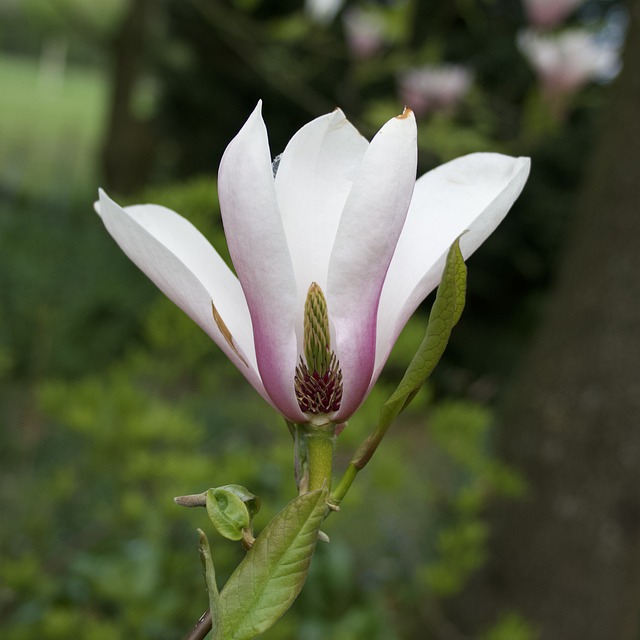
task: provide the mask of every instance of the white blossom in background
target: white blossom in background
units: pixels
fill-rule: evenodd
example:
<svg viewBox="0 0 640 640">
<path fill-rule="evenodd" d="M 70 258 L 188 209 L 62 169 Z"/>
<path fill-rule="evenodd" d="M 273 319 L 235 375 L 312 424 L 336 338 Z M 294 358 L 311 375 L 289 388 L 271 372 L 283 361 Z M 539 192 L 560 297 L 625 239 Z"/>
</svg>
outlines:
<svg viewBox="0 0 640 640">
<path fill-rule="evenodd" d="M 456 159 L 427 173 L 416 181 L 417 133 L 415 118 L 409 109 L 387 122 L 370 142 L 361 136 L 338 109 L 308 123 L 288 142 L 275 172 L 260 103 L 223 154 L 218 177 L 218 194 L 226 237 L 235 274 L 201 233 L 183 217 L 164 207 L 146 204 L 121 208 L 102 191 L 96 207 L 108 231 L 133 262 L 210 336 L 265 400 L 291 421 L 301 424 L 321 420 L 339 423 L 348 419 L 363 401 L 377 379 L 402 328 L 423 299 L 439 284 L 449 248 L 458 237 L 465 260 L 494 231 L 522 190 L 529 172 L 529 160 L 492 153 L 477 153 Z M 323 335 L 323 361 L 318 365 L 308 351 L 307 324 L 316 322 L 316 335 Z"/>
<path fill-rule="evenodd" d="M 309 16 L 311 20 L 320 24 L 329 24 L 334 18 L 344 3 L 344 0 L 305 0 L 305 13 Z"/>
<path fill-rule="evenodd" d="M 583 4 L 584 0 L 523 0 L 525 11 L 529 21 L 533 26 L 543 28 L 549 28 L 557 25 L 570 16 L 577 7 Z"/>
<path fill-rule="evenodd" d="M 400 74 L 398 80 L 398 91 L 400 99 L 419 116 L 432 111 L 442 110 L 447 111 L 452 109 L 468 92 L 473 82 L 473 72 L 462 65 L 427 65 L 420 67 L 408 69 Z"/>
<path fill-rule="evenodd" d="M 543 91 L 548 97 L 566 96 L 575 92 L 592 80 L 601 81 L 610 79 L 616 75 L 620 67 L 619 49 L 608 41 L 599 39 L 591 32 L 581 29 L 571 29 L 558 34 L 541 34 L 531 30 L 522 31 L 518 36 L 518 46 L 535 71 L 541 83 Z"/>
<path fill-rule="evenodd" d="M 358 59 L 366 59 L 371 57 L 377 53 L 385 43 L 384 26 L 384 18 L 378 13 L 371 11 L 367 11 L 358 7 L 354 7 L 344 12 L 343 20 L 347 45 L 353 56 Z"/>
</svg>

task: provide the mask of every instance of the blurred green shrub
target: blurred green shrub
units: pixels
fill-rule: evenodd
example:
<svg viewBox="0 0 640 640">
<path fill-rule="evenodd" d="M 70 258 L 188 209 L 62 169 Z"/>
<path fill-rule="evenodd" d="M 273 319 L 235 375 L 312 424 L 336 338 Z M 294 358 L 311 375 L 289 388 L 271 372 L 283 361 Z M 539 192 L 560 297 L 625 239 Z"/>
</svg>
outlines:
<svg viewBox="0 0 640 640">
<path fill-rule="evenodd" d="M 514 613 L 509 613 L 504 615 L 492 629 L 483 635 L 480 640 L 535 640 L 539 636 L 522 617 Z"/>
<path fill-rule="evenodd" d="M 173 504 L 172 497 L 232 482 L 244 485 L 264 499 L 258 529 L 296 493 L 292 475 L 292 445 L 286 428 L 198 327 L 160 294 L 154 293 L 141 329 L 141 339 L 131 341 L 122 358 L 96 372 L 87 351 L 86 374 L 71 380 L 50 375 L 36 384 L 33 413 L 38 426 L 28 455 L 5 456 L 1 476 L 13 478 L 13 489 L 4 491 L 5 508 L 13 515 L 13 526 L 0 532 L 0 615 L 6 640 L 75 638 L 177 638 L 196 620 L 206 605 L 194 530 L 199 526 L 209 530 L 205 510 L 186 510 Z M 471 402 L 435 402 L 427 388 L 417 399 L 351 491 L 341 511 L 326 522 L 333 543 L 320 546 L 307 586 L 289 614 L 264 637 L 272 640 L 325 638 L 378 640 L 411 637 L 438 626 L 437 599 L 456 594 L 470 574 L 483 563 L 487 531 L 481 513 L 494 495 L 516 495 L 522 488 L 518 477 L 491 456 L 491 412 Z M 224 255 L 225 248 L 213 180 L 196 181 L 143 194 L 140 200 L 164 203 L 189 217 Z M 384 378 L 339 439 L 338 467 L 342 467 L 375 420 L 379 407 L 392 390 L 394 382 Z M 409 324 L 392 355 L 388 371 L 401 372 L 421 338 L 425 323 L 418 317 Z M 210 534 L 220 584 L 239 561 L 241 549 Z"/>
</svg>

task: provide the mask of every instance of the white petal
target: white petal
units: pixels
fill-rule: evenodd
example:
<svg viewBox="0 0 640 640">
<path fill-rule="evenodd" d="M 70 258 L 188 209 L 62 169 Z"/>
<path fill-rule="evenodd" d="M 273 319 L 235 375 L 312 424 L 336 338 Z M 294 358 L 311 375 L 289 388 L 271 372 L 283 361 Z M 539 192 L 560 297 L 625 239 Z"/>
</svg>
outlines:
<svg viewBox="0 0 640 640">
<path fill-rule="evenodd" d="M 415 180 L 417 154 L 415 117 L 408 109 L 403 115 L 389 121 L 374 138 L 366 151 L 344 208 L 330 260 L 327 291 L 328 310 L 335 329 L 337 353 L 343 373 L 344 383 L 343 403 L 336 419 L 345 419 L 360 403 L 366 393 L 374 366 L 376 321 L 380 292 L 407 213 Z"/>
<path fill-rule="evenodd" d="M 275 183 L 277 198 L 286 234 L 297 283 L 299 310 L 303 307 L 310 284 L 315 281 L 325 292 L 330 254 L 334 243 L 341 214 L 359 165 L 368 146 L 367 142 L 348 121 L 340 109 L 317 118 L 298 131 L 291 140 L 280 158 Z"/>
<path fill-rule="evenodd" d="M 189 221 L 167 208 L 154 205 L 137 205 L 122 209 L 101 190 L 96 208 L 109 232 L 124 252 L 171 300 L 194 320 L 216 343 L 262 395 L 269 400 L 258 374 L 249 312 L 238 280 L 209 242 Z M 232 337 L 231 343 L 223 334 L 213 316 L 212 302 Z"/>
<path fill-rule="evenodd" d="M 476 153 L 454 160 L 427 173 L 417 181 L 408 215 L 384 284 L 379 308 L 375 372 L 371 384 L 375 382 L 400 332 L 415 309 L 439 283 L 447 253 L 454 240 L 464 232 L 459 245 L 466 260 L 495 229 L 505 216 L 522 190 L 529 174 L 530 162 L 528 158 L 515 158 L 493 153 Z"/>
<path fill-rule="evenodd" d="M 294 380 L 297 352 L 294 324 L 296 308 L 296 287 L 293 269 L 276 197 L 267 133 L 258 105 L 241 130 L 228 146 L 220 163 L 218 193 L 229 250 L 247 301 L 252 321 L 258 368 L 265 387 L 277 408 L 293 421 L 299 422 L 305 419 L 298 406 L 294 391 Z"/>
</svg>

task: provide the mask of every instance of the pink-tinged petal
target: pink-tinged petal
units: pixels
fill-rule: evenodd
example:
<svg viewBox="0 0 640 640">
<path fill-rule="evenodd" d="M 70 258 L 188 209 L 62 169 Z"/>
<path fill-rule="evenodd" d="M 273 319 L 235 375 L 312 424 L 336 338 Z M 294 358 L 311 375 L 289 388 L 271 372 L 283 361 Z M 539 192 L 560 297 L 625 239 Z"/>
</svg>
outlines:
<svg viewBox="0 0 640 640">
<path fill-rule="evenodd" d="M 279 410 L 292 421 L 299 422 L 306 420 L 299 408 L 294 391 L 294 380 L 297 352 L 295 321 L 297 296 L 294 273 L 276 197 L 267 132 L 261 116 L 260 102 L 241 130 L 228 146 L 220 163 L 218 192 L 224 226 L 231 257 L 247 301 L 252 321 L 258 368 L 266 390 Z"/>
<path fill-rule="evenodd" d="M 362 401 L 366 393 L 374 367 L 377 311 L 382 286 L 407 214 L 415 181 L 417 156 L 415 117 L 409 109 L 404 114 L 389 121 L 373 139 L 364 156 L 344 208 L 330 260 L 327 289 L 328 309 L 335 333 L 335 349 L 343 372 L 344 390 L 342 405 L 336 417 L 340 421 L 347 419 Z"/>
<path fill-rule="evenodd" d="M 302 310 L 310 284 L 315 281 L 325 291 L 329 261 L 343 208 L 368 143 L 348 121 L 338 108 L 332 113 L 319 117 L 306 125 L 295 134 L 280 157 L 275 182 L 275 188 L 296 278 L 298 295 L 298 308 Z"/>
<path fill-rule="evenodd" d="M 96 208 L 108 231 L 129 258 L 157 285 L 160 290 L 188 315 L 209 335 L 263 397 L 271 403 L 258 374 L 250 317 L 244 295 L 236 277 L 208 241 L 189 221 L 167 208 L 154 205 L 139 205 L 121 208 L 101 190 Z M 213 317 L 212 302 L 216 308 L 218 321 Z"/>
<path fill-rule="evenodd" d="M 460 244 L 464 259 L 468 258 L 486 239 L 504 218 L 523 188 L 529 173 L 530 163 L 529 158 L 515 158 L 493 153 L 476 153 L 454 160 L 427 173 L 417 181 L 408 215 L 383 287 L 378 317 L 376 365 L 371 385 L 375 382 L 400 332 L 416 308 L 439 283 L 447 253 L 454 240 L 462 234 Z"/>
</svg>

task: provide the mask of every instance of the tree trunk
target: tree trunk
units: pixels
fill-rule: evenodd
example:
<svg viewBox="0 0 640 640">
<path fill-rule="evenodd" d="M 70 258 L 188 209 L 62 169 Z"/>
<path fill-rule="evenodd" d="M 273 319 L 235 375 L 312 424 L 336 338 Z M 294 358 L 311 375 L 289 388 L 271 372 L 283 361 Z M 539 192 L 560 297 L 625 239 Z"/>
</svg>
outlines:
<svg viewBox="0 0 640 640">
<path fill-rule="evenodd" d="M 601 133 L 578 204 L 560 272 L 558 284 L 537 337 L 501 413 L 501 446 L 508 461 L 522 470 L 530 486 L 524 501 L 504 506 L 491 517 L 494 533 L 491 564 L 473 591 L 465 596 L 462 609 L 476 622 L 489 623 L 490 611 L 518 610 L 539 631 L 541 640 L 637 640 L 640 636 L 640 1 L 629 2 L 630 20 L 622 72 L 611 87 Z M 490 607 L 480 593 L 490 593 Z"/>
<path fill-rule="evenodd" d="M 130 0 L 128 9 L 112 42 L 111 49 L 112 68 L 111 73 L 111 98 L 102 155 L 102 162 L 106 188 L 120 194 L 130 194 L 141 188 L 147 181 L 153 156 L 154 144 L 151 123 L 137 116 L 133 108 L 134 97 L 143 76 L 149 25 L 152 10 L 156 8 L 157 0 Z"/>
</svg>

